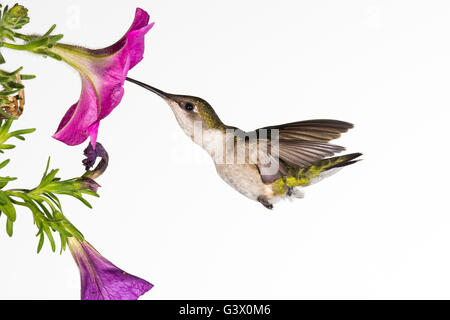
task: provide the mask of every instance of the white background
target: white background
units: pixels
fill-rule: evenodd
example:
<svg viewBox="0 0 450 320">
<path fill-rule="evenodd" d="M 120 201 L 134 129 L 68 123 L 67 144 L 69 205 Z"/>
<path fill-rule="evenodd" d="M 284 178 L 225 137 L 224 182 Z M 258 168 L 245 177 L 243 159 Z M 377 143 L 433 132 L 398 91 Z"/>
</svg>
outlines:
<svg viewBox="0 0 450 320">
<path fill-rule="evenodd" d="M 107 46 L 121 37 L 131 24 L 136 6 L 146 9 L 156 23 L 146 38 L 145 58 L 128 75 L 172 93 L 198 95 L 211 102 L 224 122 L 248 130 L 269 125 L 316 118 L 333 118 L 354 123 L 356 127 L 337 142 L 352 152 L 364 152 L 364 160 L 307 189 L 305 199 L 277 204 L 272 212 L 234 191 L 219 178 L 207 154 L 183 135 L 167 105 L 158 97 L 127 82 L 125 96 L 119 107 L 101 124 L 99 138 L 112 157 L 107 173 L 99 179 L 101 199 L 92 199 L 93 211 L 72 199 L 63 198 L 65 213 L 103 255 L 120 267 L 156 285 L 143 299 L 280 299 L 343 299 L 450 298 L 450 240 L 448 123 L 450 114 L 450 3 L 446 1 L 379 1 L 373 0 L 331 1 L 153 1 L 22 1 L 30 10 L 31 22 L 24 32 L 44 32 L 54 22 L 66 42 L 96 48 Z M 1 173 L 21 177 L 10 186 L 33 187 L 38 183 L 49 155 L 64 179 L 80 175 L 83 145 L 71 148 L 51 138 L 65 110 L 79 98 L 80 76 L 62 62 L 3 49 L 10 70 L 24 64 L 25 71 L 39 76 L 27 84 L 25 112 L 15 128 L 38 127 L 38 131 L 5 155 L 13 160 Z M 6 236 L 3 216 L 0 220 L 0 299 L 79 299 L 79 273 L 70 253 L 52 253 L 47 242 L 38 256 L 36 230 L 29 212 L 20 210 L 12 239 Z"/>
</svg>

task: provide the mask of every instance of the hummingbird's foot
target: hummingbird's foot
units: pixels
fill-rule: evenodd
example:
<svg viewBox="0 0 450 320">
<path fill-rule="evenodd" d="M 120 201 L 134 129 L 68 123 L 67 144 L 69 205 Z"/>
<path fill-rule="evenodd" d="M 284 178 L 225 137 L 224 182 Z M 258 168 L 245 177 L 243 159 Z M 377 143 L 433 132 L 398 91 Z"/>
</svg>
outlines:
<svg viewBox="0 0 450 320">
<path fill-rule="evenodd" d="M 257 199 L 257 201 L 261 203 L 262 205 L 268 209 L 272 210 L 273 208 L 273 204 L 271 204 L 265 196 L 259 196 Z"/>
<path fill-rule="evenodd" d="M 288 187 L 287 190 L 287 196 L 289 196 L 289 197 L 294 195 L 294 187 Z"/>
<path fill-rule="evenodd" d="M 299 188 L 300 187 L 288 187 L 287 190 L 286 195 L 289 197 L 300 198 L 304 198 L 304 194 L 303 193 Z"/>
</svg>

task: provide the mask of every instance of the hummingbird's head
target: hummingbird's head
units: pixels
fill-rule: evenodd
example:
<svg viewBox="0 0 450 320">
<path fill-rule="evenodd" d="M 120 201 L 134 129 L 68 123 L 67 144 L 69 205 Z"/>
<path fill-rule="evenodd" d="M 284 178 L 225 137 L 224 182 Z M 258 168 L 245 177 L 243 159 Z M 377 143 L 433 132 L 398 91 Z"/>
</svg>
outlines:
<svg viewBox="0 0 450 320">
<path fill-rule="evenodd" d="M 148 85 L 128 77 L 127 80 L 147 89 L 163 98 L 171 108 L 179 124 L 186 134 L 192 138 L 194 134 L 194 129 L 200 122 L 203 129 L 225 129 L 225 125 L 221 121 L 209 103 L 201 98 L 193 96 L 170 94 Z"/>
</svg>

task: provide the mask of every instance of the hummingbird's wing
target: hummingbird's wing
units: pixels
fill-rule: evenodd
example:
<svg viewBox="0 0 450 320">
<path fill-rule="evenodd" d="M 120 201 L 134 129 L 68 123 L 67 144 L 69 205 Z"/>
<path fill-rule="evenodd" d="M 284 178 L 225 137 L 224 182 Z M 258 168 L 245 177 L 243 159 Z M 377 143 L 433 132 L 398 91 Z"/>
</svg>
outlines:
<svg viewBox="0 0 450 320">
<path fill-rule="evenodd" d="M 283 176 L 290 176 L 292 170 L 297 171 L 301 168 L 307 168 L 323 159 L 345 150 L 343 147 L 326 143 L 300 140 L 279 140 L 277 147 L 274 148 L 273 141 L 259 139 L 260 150 L 264 152 L 259 152 L 257 165 L 264 183 L 270 183 Z"/>
<path fill-rule="evenodd" d="M 345 150 L 343 147 L 327 143 L 328 141 L 338 138 L 341 134 L 354 126 L 350 123 L 334 120 L 309 120 L 261 128 L 256 130 L 259 146 L 264 152 L 260 153 L 258 160 L 258 167 L 262 178 L 265 183 L 270 183 L 283 176 L 288 176 L 291 169 L 297 170 L 301 168 L 306 168 L 323 159 Z M 273 140 L 276 131 L 279 139 Z M 278 171 L 274 172 L 274 166 L 278 166 Z M 276 148 L 273 143 L 277 144 Z"/>
<path fill-rule="evenodd" d="M 273 129 L 279 130 L 279 139 L 288 140 L 295 140 L 293 141 L 301 140 L 323 142 L 328 142 L 331 140 L 339 138 L 341 134 L 346 132 L 353 127 L 353 124 L 346 122 L 336 120 L 324 119 L 320 119 L 316 120 L 311 120 L 288 123 L 274 126 L 270 126 L 258 129 L 257 131 L 260 131 L 264 129 L 270 132 Z"/>
</svg>

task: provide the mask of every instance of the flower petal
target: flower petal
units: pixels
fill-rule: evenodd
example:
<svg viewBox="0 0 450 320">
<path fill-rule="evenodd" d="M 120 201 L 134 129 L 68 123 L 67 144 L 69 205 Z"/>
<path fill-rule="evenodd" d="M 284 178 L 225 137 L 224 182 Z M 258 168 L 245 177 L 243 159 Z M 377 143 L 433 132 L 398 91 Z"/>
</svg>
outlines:
<svg viewBox="0 0 450 320">
<path fill-rule="evenodd" d="M 136 8 L 135 18 L 132 25 L 128 31 L 126 35 L 128 40 L 127 44 L 130 54 L 130 70 L 138 63 L 143 59 L 144 47 L 144 37 L 149 30 L 154 26 L 154 23 L 149 24 L 150 15 L 146 12 L 140 8 Z"/>
<path fill-rule="evenodd" d="M 97 94 L 93 85 L 89 78 L 82 74 L 82 90 L 80 100 L 75 104 L 71 106 L 64 116 L 56 132 L 53 136 L 56 139 L 64 142 L 69 145 L 77 145 L 85 141 L 88 136 L 87 128 L 98 118 L 98 101 Z"/>
<path fill-rule="evenodd" d="M 90 138 L 91 144 L 91 145 L 95 148 L 98 135 L 99 121 L 98 121 L 88 127 L 88 134 Z"/>
<path fill-rule="evenodd" d="M 100 107 L 98 116 L 98 120 L 102 120 L 119 104 L 123 97 L 124 93 L 123 85 L 129 69 L 129 51 L 127 47 L 125 47 L 113 56 L 97 59 L 102 60 L 100 64 L 99 61 L 90 66 L 90 72 L 94 73 L 93 81 L 100 99 Z"/>
<path fill-rule="evenodd" d="M 84 155 L 87 157 L 81 161 L 84 164 L 86 171 L 90 171 L 84 175 L 84 176 L 92 179 L 96 179 L 103 174 L 106 170 L 108 166 L 109 160 L 109 156 L 105 148 L 101 144 L 97 142 L 95 148 L 90 142 L 87 147 L 84 151 Z M 91 171 L 90 170 L 94 165 L 98 157 L 102 158 L 99 163 L 98 163 L 94 170 Z"/>
<path fill-rule="evenodd" d="M 114 265 L 99 253 L 86 241 L 81 242 L 77 239 L 73 237 L 69 239 L 69 246 L 81 273 L 81 298 L 84 300 L 135 300 L 153 287 L 153 285 L 142 279 L 127 273 Z"/>
<path fill-rule="evenodd" d="M 143 56 L 145 44 L 145 34 L 153 27 L 154 23 L 151 24 L 141 29 L 131 32 L 127 34 L 128 41 L 127 45 L 130 53 L 130 70 L 143 59 Z"/>
<path fill-rule="evenodd" d="M 97 138 L 99 121 L 109 115 L 122 99 L 124 94 L 123 85 L 128 72 L 132 68 L 143 59 L 145 34 L 152 28 L 153 23 L 149 25 L 149 14 L 143 10 L 137 7 L 134 20 L 129 30 L 121 39 L 111 46 L 102 49 L 94 50 L 69 45 L 57 44 L 51 50 L 62 57 L 66 62 L 79 71 L 83 81 L 82 92 L 79 102 L 71 107 L 62 119 L 57 131 L 53 137 L 69 145 L 76 145 L 81 143 L 89 136 L 94 147 Z"/>
<path fill-rule="evenodd" d="M 122 38 L 112 45 L 101 49 L 84 49 L 90 54 L 96 56 L 105 56 L 113 54 L 123 48 L 127 41 L 129 41 L 128 35 L 132 33 L 135 35 L 131 38 L 133 42 L 132 47 L 136 47 L 141 52 L 140 57 L 142 58 L 133 59 L 130 65 L 130 69 L 134 67 L 142 59 L 143 51 L 143 36 L 153 27 L 154 23 L 148 24 L 150 17 L 148 13 L 144 10 L 138 7 L 135 12 L 135 17 L 132 24 L 126 33 Z"/>
<path fill-rule="evenodd" d="M 101 294 L 105 300 L 134 300 L 138 298 L 153 287 L 153 285 L 146 281 L 125 272 L 114 265 L 98 253 L 88 242 L 84 241 L 81 244 L 92 268 L 96 270 L 96 276 L 97 284 L 103 283 L 98 286 Z M 91 299 L 91 292 L 85 290 L 85 294 L 83 299 Z M 92 296 L 98 297 L 97 292 Z"/>
</svg>

